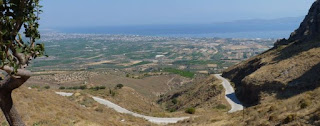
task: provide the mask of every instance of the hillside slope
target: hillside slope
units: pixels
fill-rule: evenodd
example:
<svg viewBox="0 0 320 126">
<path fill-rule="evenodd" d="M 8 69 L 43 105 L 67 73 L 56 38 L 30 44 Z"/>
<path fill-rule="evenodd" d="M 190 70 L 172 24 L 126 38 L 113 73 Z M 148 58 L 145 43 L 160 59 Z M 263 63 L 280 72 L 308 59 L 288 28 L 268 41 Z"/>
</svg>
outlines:
<svg viewBox="0 0 320 126">
<path fill-rule="evenodd" d="M 207 79 L 201 81 L 194 84 L 190 87 L 188 87 L 179 91 L 169 93 L 169 94 L 163 96 L 163 97 L 157 102 L 163 104 L 169 111 L 183 110 L 190 107 L 201 108 L 208 108 L 212 109 L 218 105 L 227 104 L 224 98 L 223 86 L 221 85 L 221 81 L 214 77 L 214 75 L 210 75 Z"/>
<path fill-rule="evenodd" d="M 25 121 L 26 125 L 35 126 L 69 126 L 73 125 L 78 126 L 103 126 L 108 125 L 112 126 L 133 125 L 139 126 L 140 125 L 153 125 L 148 122 L 142 119 L 133 117 L 129 115 L 121 114 L 100 104 L 95 102 L 91 99 L 86 98 L 85 102 L 88 103 L 90 102 L 90 106 L 86 104 L 82 105 L 67 98 L 56 94 L 52 91 L 48 90 L 34 89 L 30 89 L 30 90 L 23 86 L 15 91 L 13 95 L 14 102 L 18 111 L 21 115 L 23 120 Z M 6 121 L 2 115 L 0 115 L 0 120 L 2 125 L 6 125 Z M 87 105 L 86 108 L 84 105 Z"/>
<path fill-rule="evenodd" d="M 317 0 L 312 6 L 308 14 L 297 30 L 293 32 L 288 40 L 284 39 L 280 40 L 275 43 L 275 47 L 261 54 L 230 68 L 223 73 L 223 76 L 229 79 L 236 84 L 236 94 L 242 102 L 249 106 L 267 102 L 273 99 L 286 99 L 309 90 L 313 90 L 320 86 L 320 1 Z"/>
</svg>

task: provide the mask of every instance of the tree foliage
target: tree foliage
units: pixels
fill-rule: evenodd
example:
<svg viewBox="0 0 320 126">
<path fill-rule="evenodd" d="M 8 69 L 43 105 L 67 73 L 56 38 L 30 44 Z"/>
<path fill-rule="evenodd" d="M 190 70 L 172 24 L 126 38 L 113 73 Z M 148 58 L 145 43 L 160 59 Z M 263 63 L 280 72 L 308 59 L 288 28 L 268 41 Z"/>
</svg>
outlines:
<svg viewBox="0 0 320 126">
<path fill-rule="evenodd" d="M 39 0 L 0 0 L 0 67 L 8 66 L 15 69 L 11 74 L 16 73 L 18 69 L 23 68 L 29 64 L 30 60 L 44 55 L 44 45 L 35 43 L 36 40 L 40 39 L 40 34 L 38 30 L 39 26 L 39 19 L 40 21 L 39 15 L 42 11 L 40 10 L 41 6 L 39 4 Z"/>
<path fill-rule="evenodd" d="M 39 15 L 41 12 L 39 2 L 39 0 L 0 0 L 0 72 L 6 74 L 3 80 L 0 81 L 0 107 L 10 126 L 23 126 L 25 125 L 14 106 L 11 94 L 14 89 L 18 88 L 28 80 L 32 74 L 29 70 L 25 69 L 30 62 L 30 60 L 44 55 L 44 44 L 38 44 L 34 41 L 40 39 L 40 34 L 38 30 L 39 26 Z"/>
</svg>

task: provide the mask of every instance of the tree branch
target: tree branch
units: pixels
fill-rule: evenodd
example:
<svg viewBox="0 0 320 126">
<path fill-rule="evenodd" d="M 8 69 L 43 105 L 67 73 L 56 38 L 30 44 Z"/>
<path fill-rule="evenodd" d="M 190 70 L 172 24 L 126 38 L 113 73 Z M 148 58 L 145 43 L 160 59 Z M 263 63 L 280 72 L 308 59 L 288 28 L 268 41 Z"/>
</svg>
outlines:
<svg viewBox="0 0 320 126">
<path fill-rule="evenodd" d="M 32 72 L 28 70 L 24 69 L 19 69 L 16 71 L 18 72 L 13 75 L 16 76 L 20 76 L 22 78 L 30 78 L 32 74 Z M 3 70 L 9 74 L 10 75 L 13 71 L 14 73 L 14 68 L 7 66 L 2 67 L 4 68 L 0 68 L 2 70 Z"/>
<path fill-rule="evenodd" d="M 31 71 L 24 69 L 18 69 L 16 73 L 13 75 L 10 74 L 15 70 L 11 67 L 5 66 L 2 68 L 0 68 L 1 69 L 8 73 L 8 74 L 5 78 L 5 79 L 0 82 L 0 88 L 3 88 L 13 90 L 19 87 L 23 84 L 30 78 L 32 74 Z"/>
</svg>

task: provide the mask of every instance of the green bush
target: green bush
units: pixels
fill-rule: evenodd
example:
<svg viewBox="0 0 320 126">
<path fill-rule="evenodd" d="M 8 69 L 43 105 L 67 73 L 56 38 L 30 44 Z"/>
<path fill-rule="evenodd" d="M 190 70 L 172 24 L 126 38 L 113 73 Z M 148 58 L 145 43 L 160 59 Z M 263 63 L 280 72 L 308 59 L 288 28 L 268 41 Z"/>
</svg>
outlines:
<svg viewBox="0 0 320 126">
<path fill-rule="evenodd" d="M 100 86 L 99 89 L 106 89 L 106 87 L 104 86 Z"/>
<path fill-rule="evenodd" d="M 298 115 L 292 114 L 288 115 L 283 121 L 284 124 L 287 124 L 295 120 L 296 120 L 297 116 Z"/>
<path fill-rule="evenodd" d="M 173 108 L 168 110 L 170 111 L 168 112 L 175 112 L 177 110 Z"/>
<path fill-rule="evenodd" d="M 87 86 L 85 85 L 83 85 L 79 87 L 82 91 L 83 90 L 87 89 Z"/>
<path fill-rule="evenodd" d="M 2 124 L 2 126 L 9 126 L 9 124 L 5 121 L 3 121 Z"/>
<path fill-rule="evenodd" d="M 187 109 L 186 110 L 185 112 L 189 114 L 195 114 L 195 110 L 196 112 L 195 108 L 192 107 Z"/>
<path fill-rule="evenodd" d="M 116 92 L 111 89 L 109 89 L 109 93 L 111 96 L 115 96 L 116 94 Z"/>
<path fill-rule="evenodd" d="M 31 88 L 38 88 L 40 87 L 36 85 L 32 85 Z"/>
<path fill-rule="evenodd" d="M 173 104 L 177 104 L 178 102 L 178 101 L 175 97 L 172 101 Z"/>
<path fill-rule="evenodd" d="M 96 87 L 91 87 L 88 89 L 93 90 L 99 91 L 98 90 L 106 89 L 106 87 L 104 86 L 94 86 Z M 87 90 L 87 87 L 86 88 Z"/>
<path fill-rule="evenodd" d="M 75 90 L 79 89 L 79 87 L 78 86 L 74 86 L 74 87 L 71 88 Z"/>
<path fill-rule="evenodd" d="M 66 88 L 62 86 L 58 88 L 60 89 L 61 90 L 67 89 Z"/>
<path fill-rule="evenodd" d="M 47 89 L 50 89 L 50 86 L 46 86 L 43 88 Z"/>
<path fill-rule="evenodd" d="M 122 84 L 117 84 L 116 87 L 116 89 L 120 89 L 125 86 Z"/>
<path fill-rule="evenodd" d="M 98 86 L 91 88 L 94 90 L 99 90 L 101 88 Z"/>
<path fill-rule="evenodd" d="M 300 102 L 300 108 L 302 109 L 306 108 L 312 104 L 312 102 L 308 99 L 302 99 Z"/>
<path fill-rule="evenodd" d="M 227 109 L 227 106 L 222 104 L 217 105 L 215 108 L 218 109 Z"/>
</svg>

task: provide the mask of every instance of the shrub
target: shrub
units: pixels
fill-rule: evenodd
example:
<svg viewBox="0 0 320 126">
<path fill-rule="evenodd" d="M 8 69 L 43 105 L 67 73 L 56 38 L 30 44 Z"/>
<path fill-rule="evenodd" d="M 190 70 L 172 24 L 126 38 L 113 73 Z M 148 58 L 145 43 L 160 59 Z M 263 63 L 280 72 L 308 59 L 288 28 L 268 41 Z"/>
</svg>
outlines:
<svg viewBox="0 0 320 126">
<path fill-rule="evenodd" d="M 268 111 L 268 112 L 272 112 L 276 110 L 275 106 L 270 106 L 269 110 Z"/>
<path fill-rule="evenodd" d="M 38 88 L 40 87 L 36 85 L 32 85 L 31 88 Z"/>
<path fill-rule="evenodd" d="M 109 93 L 111 96 L 115 96 L 116 94 L 116 92 L 111 89 L 109 89 Z"/>
<path fill-rule="evenodd" d="M 169 108 L 169 112 L 175 112 L 177 110 L 174 108 L 170 109 Z"/>
<path fill-rule="evenodd" d="M 125 86 L 122 84 L 117 84 L 116 87 L 116 89 L 120 89 Z"/>
<path fill-rule="evenodd" d="M 288 115 L 283 121 L 284 124 L 287 124 L 295 120 L 296 120 L 297 116 L 298 115 L 292 114 Z"/>
<path fill-rule="evenodd" d="M 75 90 L 79 89 L 79 87 L 78 86 L 74 86 L 74 87 L 71 88 Z"/>
<path fill-rule="evenodd" d="M 47 89 L 50 89 L 50 86 L 46 86 L 43 88 Z"/>
<path fill-rule="evenodd" d="M 82 91 L 83 90 L 87 89 L 87 86 L 85 85 L 83 85 L 79 87 Z"/>
<path fill-rule="evenodd" d="M 274 121 L 278 118 L 277 117 L 276 115 L 272 115 L 270 116 L 269 117 L 269 121 Z"/>
<path fill-rule="evenodd" d="M 222 104 L 217 105 L 215 108 L 218 109 L 227 109 L 227 106 Z"/>
<path fill-rule="evenodd" d="M 9 126 L 9 125 L 5 120 L 3 123 L 2 121 L 2 126 Z"/>
<path fill-rule="evenodd" d="M 300 108 L 302 109 L 306 108 L 311 105 L 312 102 L 308 99 L 302 99 L 300 102 Z"/>
<path fill-rule="evenodd" d="M 99 89 L 106 89 L 106 87 L 104 86 L 100 86 Z"/>
<path fill-rule="evenodd" d="M 101 88 L 98 86 L 94 87 L 93 86 L 93 90 L 99 90 Z"/>
<path fill-rule="evenodd" d="M 58 88 L 60 89 L 61 90 L 67 89 L 66 88 L 62 86 Z"/>
<path fill-rule="evenodd" d="M 101 113 L 104 111 L 103 108 L 99 107 L 94 110 Z"/>
<path fill-rule="evenodd" d="M 178 102 L 178 101 L 175 97 L 172 101 L 173 104 L 177 104 Z"/>
<path fill-rule="evenodd" d="M 195 114 L 195 110 L 196 112 L 195 108 L 192 107 L 187 109 L 186 110 L 185 112 L 189 114 Z"/>
</svg>

